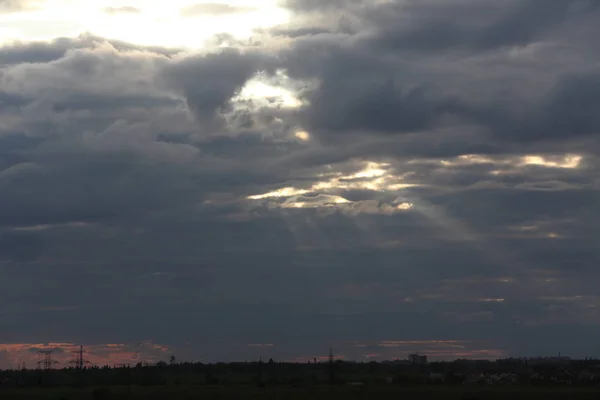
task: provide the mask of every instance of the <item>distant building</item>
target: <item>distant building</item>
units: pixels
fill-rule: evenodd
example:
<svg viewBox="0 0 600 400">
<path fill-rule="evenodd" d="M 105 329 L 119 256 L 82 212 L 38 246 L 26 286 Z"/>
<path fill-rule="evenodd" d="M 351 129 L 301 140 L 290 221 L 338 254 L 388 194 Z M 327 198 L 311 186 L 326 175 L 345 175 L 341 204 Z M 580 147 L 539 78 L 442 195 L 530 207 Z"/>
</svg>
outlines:
<svg viewBox="0 0 600 400">
<path fill-rule="evenodd" d="M 570 357 L 558 356 L 559 357 L 553 356 L 555 357 L 540 357 L 526 358 L 527 365 L 540 365 L 544 364 L 549 365 L 563 365 L 572 363 Z"/>
<path fill-rule="evenodd" d="M 409 356 L 408 361 L 413 365 L 423 365 L 427 364 L 427 356 L 425 355 L 419 355 L 415 353 L 416 354 L 409 354 Z"/>
<path fill-rule="evenodd" d="M 399 365 L 409 365 L 411 364 L 409 360 L 403 359 L 396 359 L 394 360 L 387 360 L 381 361 L 381 364 L 390 365 L 388 364 Z"/>
<path fill-rule="evenodd" d="M 419 363 L 419 358 L 418 354 L 409 354 L 408 359 L 411 364 L 416 365 Z"/>
</svg>

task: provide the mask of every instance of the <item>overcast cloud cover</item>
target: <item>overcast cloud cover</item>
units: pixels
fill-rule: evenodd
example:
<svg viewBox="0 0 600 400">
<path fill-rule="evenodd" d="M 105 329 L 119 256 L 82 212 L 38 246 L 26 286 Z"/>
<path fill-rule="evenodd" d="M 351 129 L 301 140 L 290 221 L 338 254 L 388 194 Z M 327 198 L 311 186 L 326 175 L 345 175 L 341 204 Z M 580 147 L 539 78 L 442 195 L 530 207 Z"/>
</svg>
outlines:
<svg viewBox="0 0 600 400">
<path fill-rule="evenodd" d="M 147 46 L 93 34 L 5 43 L 0 50 L 0 320 L 0 368 L 29 358 L 36 344 L 56 343 L 62 349 L 81 343 L 91 346 L 101 360 L 167 358 L 171 352 L 186 360 L 241 360 L 268 357 L 285 360 L 325 355 L 330 346 L 349 360 L 403 358 L 414 349 L 440 358 L 542 355 L 600 356 L 599 238 L 600 214 L 600 3 L 594 0 L 288 0 L 279 4 L 290 14 L 287 24 L 257 28 L 251 39 L 221 33 L 200 49 Z M 244 13 L 239 4 L 192 3 L 176 13 Z M 106 14 L 143 15 L 143 1 L 99 9 Z M 0 0 L 0 12 L 10 14 L 39 3 Z"/>
</svg>

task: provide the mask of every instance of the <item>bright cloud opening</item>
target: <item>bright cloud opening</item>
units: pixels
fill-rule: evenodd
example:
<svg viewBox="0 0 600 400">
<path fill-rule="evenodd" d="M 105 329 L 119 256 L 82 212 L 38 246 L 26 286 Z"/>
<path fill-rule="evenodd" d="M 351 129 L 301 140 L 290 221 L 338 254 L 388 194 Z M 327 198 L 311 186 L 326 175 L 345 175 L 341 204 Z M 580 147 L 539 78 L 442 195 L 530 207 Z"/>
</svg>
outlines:
<svg viewBox="0 0 600 400">
<path fill-rule="evenodd" d="M 322 173 L 317 176 L 323 179 L 306 188 L 298 188 L 291 186 L 260 194 L 248 196 L 247 200 L 271 200 L 268 206 L 276 208 L 303 208 L 340 207 L 352 213 L 391 213 L 411 210 L 415 205 L 411 203 L 396 201 L 389 203 L 372 200 L 352 201 L 340 196 L 340 192 L 348 190 L 362 190 L 386 193 L 391 192 L 396 192 L 404 188 L 411 187 L 417 185 L 404 182 L 403 177 L 393 173 L 390 164 L 366 161 L 361 164 L 361 168 L 352 173 L 334 172 Z"/>
<path fill-rule="evenodd" d="M 300 140 L 303 141 L 309 141 L 311 137 L 309 133 L 305 131 L 298 131 L 295 133 L 295 137 Z"/>
<path fill-rule="evenodd" d="M 257 77 L 247 82 L 238 95 L 231 100 L 234 102 L 248 100 L 258 101 L 264 105 L 272 105 L 293 108 L 300 107 L 303 103 L 289 90 L 282 87 L 272 85 L 261 80 Z"/>
<path fill-rule="evenodd" d="M 456 167 L 483 164 L 487 164 L 501 166 L 508 166 L 520 168 L 528 166 L 539 166 L 548 168 L 571 169 L 575 169 L 579 167 L 584 157 L 577 154 L 567 154 L 555 156 L 528 154 L 517 157 L 508 157 L 504 158 L 483 156 L 474 154 L 462 155 L 452 159 L 438 161 L 443 167 Z M 495 174 L 501 173 L 503 171 L 497 170 Z M 424 163 L 420 159 L 418 163 Z"/>
<path fill-rule="evenodd" d="M 535 155 L 527 155 L 521 158 L 521 165 L 536 165 L 551 168 L 573 169 L 578 168 L 582 161 L 583 157 L 579 155 L 568 154 L 558 159 L 553 160 L 546 157 Z"/>
<path fill-rule="evenodd" d="M 292 187 L 287 187 L 278 190 L 262 194 L 250 196 L 249 195 L 248 199 L 255 200 L 260 200 L 270 198 L 288 197 L 310 193 L 306 190 L 296 189 Z"/>
</svg>

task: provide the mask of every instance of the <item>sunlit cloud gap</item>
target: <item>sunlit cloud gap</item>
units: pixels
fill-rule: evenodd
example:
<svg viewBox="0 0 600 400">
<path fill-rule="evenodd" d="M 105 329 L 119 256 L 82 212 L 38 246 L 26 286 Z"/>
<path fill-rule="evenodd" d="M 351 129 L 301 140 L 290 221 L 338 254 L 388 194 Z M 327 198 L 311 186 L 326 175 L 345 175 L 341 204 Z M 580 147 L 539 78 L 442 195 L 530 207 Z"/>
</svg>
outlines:
<svg viewBox="0 0 600 400">
<path fill-rule="evenodd" d="M 409 202 L 395 202 L 391 204 L 380 203 L 376 201 L 369 200 L 360 202 L 353 202 L 345 198 L 338 193 L 345 190 L 361 190 L 388 193 L 392 193 L 408 187 L 418 186 L 417 184 L 404 182 L 403 177 L 392 174 L 390 164 L 385 163 L 365 162 L 360 169 L 352 173 L 346 173 L 333 171 L 316 175 L 321 179 L 307 188 L 300 188 L 292 186 L 288 186 L 269 192 L 248 196 L 247 199 L 256 201 L 265 200 L 279 200 L 268 203 L 270 207 L 281 208 L 312 208 L 342 206 L 348 211 L 358 213 L 390 213 L 410 210 L 414 205 Z"/>
<path fill-rule="evenodd" d="M 311 139 L 311 137 L 309 133 L 305 131 L 301 130 L 295 133 L 295 137 L 302 141 L 307 141 Z"/>
<path fill-rule="evenodd" d="M 301 189 L 290 186 L 266 193 L 248 196 L 248 199 L 255 200 L 270 198 L 288 197 L 323 191 L 344 189 L 342 190 L 355 189 L 378 191 L 395 191 L 410 187 L 419 186 L 415 184 L 402 183 L 402 177 L 392 176 L 387 169 L 382 169 L 389 167 L 389 164 L 371 162 L 367 162 L 359 172 L 346 175 L 340 172 L 325 173 L 317 176 L 323 178 L 330 178 L 317 182 L 307 189 Z"/>
<path fill-rule="evenodd" d="M 449 234 L 446 238 L 454 240 L 458 239 L 472 242 L 477 245 L 472 248 L 482 253 L 490 260 L 508 266 L 516 266 L 522 264 L 510 253 L 502 250 L 491 244 L 481 232 L 475 232 L 464 223 L 448 215 L 439 207 L 427 203 L 422 199 L 415 200 L 406 198 L 401 195 L 396 202 L 414 202 L 413 211 L 421 214 L 431 222 L 443 228 Z M 476 155 L 463 155 L 451 160 L 432 161 L 448 168 L 480 164 L 487 164 L 505 166 L 512 168 L 523 168 L 529 166 L 534 166 L 546 168 L 573 169 L 579 168 L 584 157 L 576 154 L 569 154 L 558 156 L 525 155 L 517 157 L 498 159 L 474 154 Z M 554 234 L 550 233 L 547 238 L 559 238 Z M 427 160 L 421 160 L 415 162 L 432 162 Z M 496 175 L 499 171 L 492 171 Z"/>
<path fill-rule="evenodd" d="M 568 154 L 552 156 L 542 155 L 528 154 L 516 157 L 495 158 L 476 154 L 462 155 L 449 160 L 432 161 L 446 167 L 455 167 L 482 164 L 486 164 L 516 168 L 521 168 L 529 166 L 536 166 L 548 168 L 567 169 L 574 169 L 579 168 L 583 159 L 583 155 L 573 154 Z M 432 162 L 425 160 L 419 160 L 415 162 L 421 163 Z"/>
<path fill-rule="evenodd" d="M 237 102 L 244 102 L 248 100 L 252 100 L 262 106 L 280 106 L 290 108 L 296 108 L 302 106 L 303 103 L 296 97 L 293 91 L 284 87 L 273 84 L 259 75 L 248 81 L 237 95 L 231 100 L 234 104 Z M 283 84 L 282 80 L 288 80 L 282 75 L 279 83 Z M 249 105 L 245 103 L 243 105 L 247 107 Z"/>
</svg>

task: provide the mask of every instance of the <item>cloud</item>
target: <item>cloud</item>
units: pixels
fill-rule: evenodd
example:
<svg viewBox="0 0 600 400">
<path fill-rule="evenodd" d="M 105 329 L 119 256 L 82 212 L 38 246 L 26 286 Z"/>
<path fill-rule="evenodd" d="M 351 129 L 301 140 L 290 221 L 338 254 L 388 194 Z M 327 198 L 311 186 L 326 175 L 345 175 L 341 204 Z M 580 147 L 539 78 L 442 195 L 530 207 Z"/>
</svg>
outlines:
<svg viewBox="0 0 600 400">
<path fill-rule="evenodd" d="M 225 34 L 198 51 L 141 46 L 89 34 L 36 42 L 14 42 L 0 51 L 0 281 L 3 343 L 136 343 L 150 339 L 182 359 L 213 361 L 267 357 L 287 359 L 324 355 L 331 345 L 346 359 L 405 357 L 407 351 L 424 351 L 434 357 L 494 357 L 552 352 L 560 339 L 570 354 L 587 356 L 597 336 L 597 250 L 599 187 L 597 97 L 596 5 L 586 2 L 426 0 L 402 2 L 287 2 L 291 23 L 257 33 L 252 41 L 233 40 Z M 118 348 L 130 360 L 136 346 L 125 344 Z"/>
<path fill-rule="evenodd" d="M 180 50 L 163 48 L 156 46 L 145 47 L 113 39 L 111 40 L 99 37 L 88 33 L 84 33 L 76 37 L 70 38 L 63 37 L 54 39 L 49 41 L 18 42 L 5 45 L 0 56 L 0 64 L 5 65 L 11 65 L 25 63 L 45 63 L 61 59 L 70 51 L 88 49 L 97 47 L 100 43 L 107 43 L 115 49 L 122 51 L 143 51 L 170 56 L 176 55 Z"/>
<path fill-rule="evenodd" d="M 25 11 L 37 8 L 42 1 L 38 0 L 0 0 L 0 14 L 4 13 L 8 13 Z"/>
<path fill-rule="evenodd" d="M 187 58 L 168 66 L 165 70 L 163 76 L 169 86 L 180 93 L 185 99 L 189 107 L 194 113 L 199 123 L 209 130 L 220 129 L 219 125 L 223 123 L 223 115 L 217 115 L 231 110 L 231 100 L 253 76 L 265 68 L 269 68 L 268 60 L 259 53 L 250 52 L 244 53 L 237 49 L 230 48 L 213 53 Z"/>
<path fill-rule="evenodd" d="M 362 5 L 365 3 L 363 0 L 353 0 L 349 1 L 343 0 L 334 0 L 330 2 L 320 2 L 316 0 L 285 0 L 280 3 L 287 8 L 291 9 L 297 12 L 300 11 L 304 12 L 321 11 L 328 11 L 338 9 L 345 9 Z"/>
<path fill-rule="evenodd" d="M 0 236 L 0 260 L 7 260 L 21 262 L 25 262 L 34 260 L 43 252 L 43 243 L 37 235 L 27 234 L 6 234 Z"/>
<path fill-rule="evenodd" d="M 181 13 L 183 16 L 190 17 L 202 15 L 218 16 L 225 15 L 251 12 L 257 9 L 250 7 L 243 7 L 220 3 L 201 3 L 184 7 L 186 8 L 181 9 Z"/>
<path fill-rule="evenodd" d="M 403 134 L 426 131 L 451 123 L 457 126 L 474 127 L 492 133 L 501 141 L 537 141 L 542 137 L 552 136 L 560 141 L 566 131 L 571 135 L 588 135 L 598 130 L 592 114 L 576 104 L 594 104 L 594 99 L 581 96 L 593 96 L 594 73 L 559 68 L 550 70 L 536 81 L 537 87 L 518 86 L 525 75 L 517 72 L 520 67 L 530 70 L 543 65 L 552 57 L 551 52 L 563 47 L 582 27 L 573 22 L 584 13 L 598 13 L 597 8 L 590 3 L 560 1 L 549 6 L 536 1 L 496 3 L 460 1 L 449 3 L 427 1 L 405 3 L 389 2 L 370 6 L 354 3 L 345 10 L 361 21 L 360 31 L 352 35 L 322 35 L 295 41 L 291 50 L 285 52 L 290 65 L 291 76 L 298 79 L 315 79 L 320 83 L 305 94 L 308 105 L 300 115 L 300 124 L 329 140 L 335 140 L 334 133 L 355 134 L 362 132 L 388 134 Z M 496 77 L 510 75 L 511 99 L 505 97 Z M 469 71 L 470 78 L 457 76 L 455 83 L 448 83 L 446 74 L 460 70 Z M 292 9 L 313 10 L 321 8 L 310 2 L 293 2 Z M 478 94 L 465 89 L 480 79 L 482 83 Z M 501 59 L 506 61 L 505 68 L 487 68 Z M 570 87 L 577 84 L 585 85 L 589 92 Z M 538 18 L 535 23 L 525 22 L 534 15 Z M 331 8 L 325 7 L 320 12 L 334 13 Z M 396 58 L 403 56 L 411 57 L 411 62 Z M 540 101 L 531 102 L 532 92 Z M 579 114 L 569 108 L 567 104 L 573 105 Z M 537 58 L 537 63 L 530 58 L 534 53 Z M 592 22 L 582 18 L 584 25 Z M 570 98 L 576 92 L 578 99 Z"/>
<path fill-rule="evenodd" d="M 123 6 L 121 7 L 107 7 L 103 9 L 104 12 L 111 15 L 124 14 L 137 14 L 141 12 L 142 11 L 138 8 L 131 6 Z"/>
<path fill-rule="evenodd" d="M 467 1 L 459 1 L 447 3 L 432 1 L 400 3 L 391 2 L 375 8 L 363 11 L 370 23 L 381 23 L 383 28 L 377 31 L 369 41 L 383 46 L 381 50 L 409 49 L 432 50 L 442 50 L 452 48 L 459 48 L 488 51 L 498 47 L 532 44 L 549 36 L 552 29 L 569 20 L 569 11 L 594 11 L 598 8 L 590 2 L 574 2 L 570 0 L 560 0 L 550 4 L 539 0 L 511 1 L 501 4 L 488 1 L 479 2 Z M 388 29 L 393 18 L 405 14 L 397 28 Z"/>
</svg>

